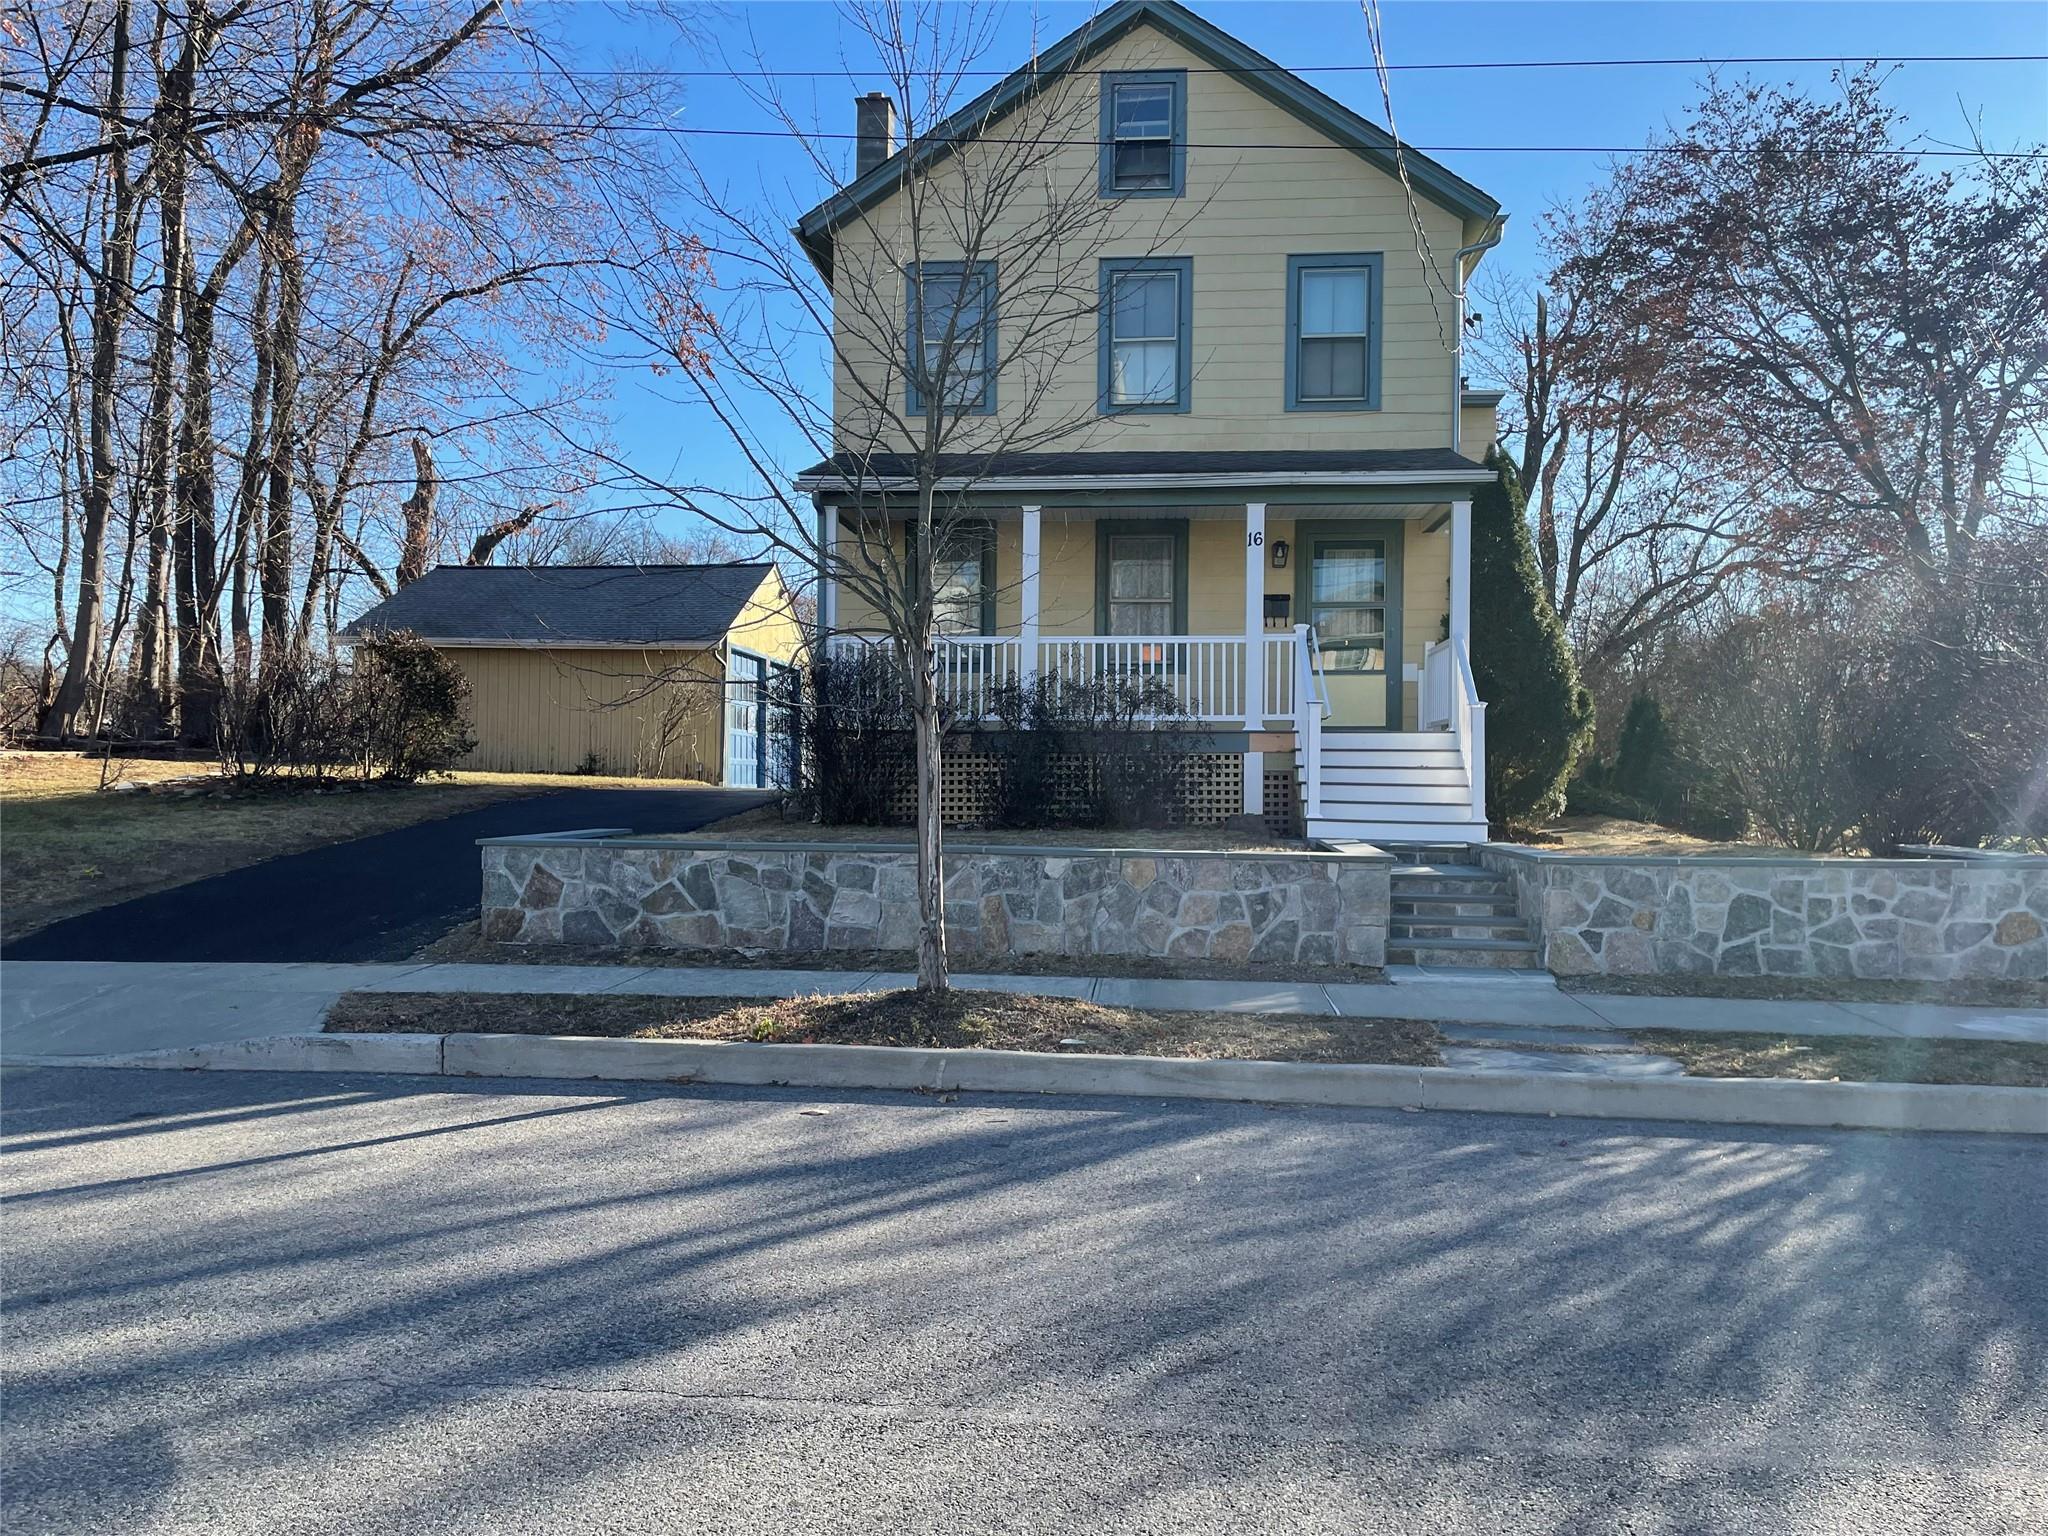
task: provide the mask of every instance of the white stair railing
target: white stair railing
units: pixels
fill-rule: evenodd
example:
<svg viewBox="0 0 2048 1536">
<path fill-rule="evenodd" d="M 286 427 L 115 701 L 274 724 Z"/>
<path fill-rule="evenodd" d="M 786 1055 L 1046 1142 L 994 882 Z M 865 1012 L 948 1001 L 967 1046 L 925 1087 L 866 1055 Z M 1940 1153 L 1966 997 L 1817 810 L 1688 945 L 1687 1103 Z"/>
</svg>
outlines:
<svg viewBox="0 0 2048 1536">
<path fill-rule="evenodd" d="M 1447 639 L 1426 645 L 1418 695 L 1418 728 L 1425 730 L 1440 730 L 1453 728 L 1456 685 L 1452 643 Z"/>
<path fill-rule="evenodd" d="M 1453 726 L 1467 778 L 1472 820 L 1486 822 L 1486 703 L 1479 699 L 1467 645 L 1461 641 L 1452 646 L 1456 667 L 1458 687 L 1453 715 Z"/>
<path fill-rule="evenodd" d="M 1332 710 L 1320 663 L 1319 643 L 1312 625 L 1296 625 L 1293 637 L 1294 665 L 1293 697 L 1298 751 L 1302 762 L 1305 815 L 1311 822 L 1323 816 L 1322 785 L 1322 724 Z"/>
</svg>

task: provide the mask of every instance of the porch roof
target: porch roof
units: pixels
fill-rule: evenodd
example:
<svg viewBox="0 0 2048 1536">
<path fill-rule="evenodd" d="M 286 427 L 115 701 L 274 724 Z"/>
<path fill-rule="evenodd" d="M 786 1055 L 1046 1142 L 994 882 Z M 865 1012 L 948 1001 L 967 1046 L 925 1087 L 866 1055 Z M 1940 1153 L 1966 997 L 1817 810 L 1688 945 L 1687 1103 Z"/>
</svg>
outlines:
<svg viewBox="0 0 2048 1536">
<path fill-rule="evenodd" d="M 1469 486 L 1491 482 L 1494 474 L 1449 448 L 1410 449 L 1038 452 L 938 455 L 939 488 L 950 491 L 1043 491 L 1101 489 L 1220 489 L 1265 486 L 1394 487 Z M 815 493 L 900 491 L 914 485 L 915 460 L 912 455 L 842 451 L 799 474 L 796 488 Z"/>
</svg>

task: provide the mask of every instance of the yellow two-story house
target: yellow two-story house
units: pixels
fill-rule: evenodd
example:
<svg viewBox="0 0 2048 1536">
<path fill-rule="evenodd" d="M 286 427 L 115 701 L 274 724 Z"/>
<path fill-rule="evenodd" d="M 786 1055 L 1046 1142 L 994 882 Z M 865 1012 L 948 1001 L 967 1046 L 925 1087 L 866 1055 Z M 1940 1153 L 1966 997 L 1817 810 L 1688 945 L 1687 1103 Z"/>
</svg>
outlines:
<svg viewBox="0 0 2048 1536">
<path fill-rule="evenodd" d="M 1243 759 L 1243 811 L 1261 812 L 1272 776 L 1287 773 L 1312 836 L 1387 844 L 1484 841 L 1484 713 L 1469 668 L 1470 509 L 1498 398 L 1462 387 L 1465 284 L 1504 223 L 1496 201 L 1176 3 L 1122 0 L 960 111 L 899 144 L 896 103 L 884 93 L 857 101 L 857 176 L 802 220 L 797 235 L 832 289 L 834 452 L 797 481 L 818 508 L 824 643 L 857 644 L 886 628 L 854 558 L 903 563 L 926 482 L 935 508 L 939 674 L 963 711 L 992 679 L 1144 673 L 1170 686 L 1185 718 Z"/>
</svg>

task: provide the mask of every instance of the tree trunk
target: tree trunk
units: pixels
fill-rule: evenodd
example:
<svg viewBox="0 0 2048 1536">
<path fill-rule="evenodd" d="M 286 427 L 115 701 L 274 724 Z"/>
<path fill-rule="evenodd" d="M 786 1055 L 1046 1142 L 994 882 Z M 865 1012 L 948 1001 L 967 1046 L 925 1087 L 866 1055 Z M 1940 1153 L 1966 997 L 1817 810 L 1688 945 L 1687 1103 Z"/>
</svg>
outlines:
<svg viewBox="0 0 2048 1536">
<path fill-rule="evenodd" d="M 211 741 L 221 680 L 218 605 L 222 580 L 218 568 L 213 420 L 212 416 L 214 315 L 220 292 L 213 284 L 196 288 L 189 250 L 182 265 L 187 285 L 184 303 L 185 389 L 179 429 L 174 493 L 173 556 L 177 618 L 177 688 L 181 736 L 190 743 Z"/>
<path fill-rule="evenodd" d="M 174 166 L 166 180 L 162 212 L 163 282 L 151 350 L 150 387 L 144 422 L 144 442 L 136 514 L 145 518 L 147 555 L 144 599 L 140 607 L 136 657 L 138 692 L 135 727 L 138 735 L 152 739 L 162 733 L 170 711 L 170 640 L 172 425 L 172 398 L 179 302 L 184 286 L 180 272 L 184 252 L 182 171 Z"/>
<path fill-rule="evenodd" d="M 927 643 L 920 660 L 914 713 L 917 796 L 917 882 L 920 924 L 916 985 L 920 991 L 939 992 L 949 988 L 950 980 L 946 950 L 941 786 L 942 736 L 938 714 L 935 650 Z"/>
<path fill-rule="evenodd" d="M 415 492 L 402 504 L 403 530 L 401 555 L 395 574 L 397 584 L 402 587 L 424 576 L 432 556 L 434 519 L 438 485 L 436 467 L 429 442 L 424 436 L 416 436 L 411 444 L 416 468 Z"/>
<path fill-rule="evenodd" d="M 78 591 L 68 638 L 65 670 L 54 701 L 40 725 L 41 733 L 66 739 L 77 730 L 101 651 L 106 542 L 120 471 L 113 421 L 119 402 L 120 344 L 123 324 L 130 303 L 136 238 L 136 193 L 128 175 L 125 150 L 116 149 L 110 156 L 111 191 L 100 271 L 94 282 L 88 436 L 90 476 L 86 486 L 78 552 Z M 130 6 L 120 0 L 115 9 L 111 46 L 108 122 L 117 124 L 126 110 L 125 90 L 130 51 Z"/>
<path fill-rule="evenodd" d="M 298 351 L 303 292 L 303 258 L 296 239 L 296 185 L 292 185 L 282 195 L 269 233 L 279 272 L 276 310 L 269 340 L 274 379 L 267 465 L 267 491 L 257 566 L 262 615 L 262 647 L 265 657 L 282 656 L 295 642 L 291 615 L 292 516 L 299 366 Z"/>
</svg>

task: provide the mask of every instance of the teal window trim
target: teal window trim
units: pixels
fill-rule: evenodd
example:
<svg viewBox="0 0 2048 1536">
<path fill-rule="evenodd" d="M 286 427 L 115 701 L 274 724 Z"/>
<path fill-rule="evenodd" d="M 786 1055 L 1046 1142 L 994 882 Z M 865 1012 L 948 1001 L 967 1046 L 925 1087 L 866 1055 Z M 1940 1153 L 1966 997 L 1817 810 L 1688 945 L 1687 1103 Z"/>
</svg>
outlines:
<svg viewBox="0 0 2048 1536">
<path fill-rule="evenodd" d="M 1099 262 L 1098 415 L 1185 414 L 1191 410 L 1193 296 L 1192 257 L 1140 257 L 1136 258 L 1103 258 Z M 1113 403 L 1111 396 L 1114 317 L 1112 299 L 1115 280 L 1122 275 L 1170 273 L 1177 277 L 1176 395 L 1172 401 L 1124 405 Z"/>
<path fill-rule="evenodd" d="M 904 270 L 906 289 L 905 316 L 906 411 L 913 416 L 925 414 L 926 404 L 916 384 L 923 371 L 922 318 L 920 271 L 925 277 L 959 279 L 966 276 L 971 265 L 984 287 L 982 303 L 982 389 L 980 402 L 955 408 L 960 415 L 988 416 L 996 413 L 998 360 L 997 270 L 994 261 L 974 262 L 929 262 L 906 265 Z"/>
<path fill-rule="evenodd" d="M 996 560 L 997 542 L 996 529 L 992 522 L 960 520 L 941 532 L 944 547 L 958 548 L 964 553 L 972 541 L 978 541 L 980 566 L 980 636 L 996 635 Z M 923 564 L 917 558 L 918 524 L 906 521 L 904 543 L 906 561 L 913 580 L 921 582 Z"/>
<path fill-rule="evenodd" d="M 1384 253 L 1342 254 L 1292 255 L 1287 258 L 1285 388 L 1284 408 L 1288 411 L 1378 411 L 1381 407 L 1381 353 Z M 1306 270 L 1363 268 L 1367 275 L 1366 386 L 1364 400 L 1301 399 L 1299 388 L 1301 277 Z"/>
<path fill-rule="evenodd" d="M 1109 614 L 1110 586 L 1109 576 L 1111 540 L 1117 536 L 1168 536 L 1174 541 L 1173 610 L 1173 634 L 1188 634 L 1189 574 L 1189 522 L 1184 519 L 1100 519 L 1096 521 L 1096 634 L 1105 636 L 1111 634 Z"/>
<path fill-rule="evenodd" d="M 1108 72 L 1099 77 L 1099 192 L 1103 198 L 1134 198 L 1179 197 L 1184 195 L 1187 139 L 1187 74 L 1185 70 Z M 1115 97 L 1117 85 L 1167 85 L 1172 88 L 1170 170 L 1169 185 L 1155 188 L 1118 188 L 1115 179 L 1116 112 Z"/>
</svg>

